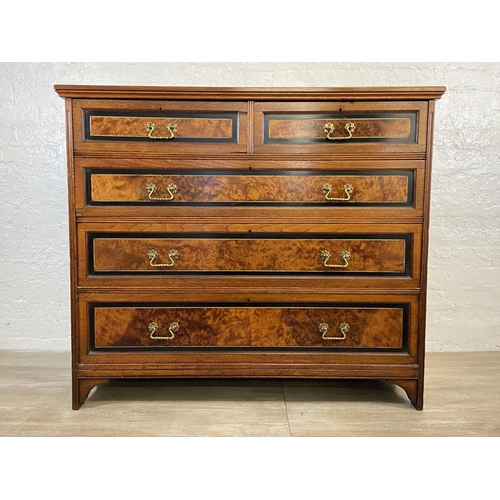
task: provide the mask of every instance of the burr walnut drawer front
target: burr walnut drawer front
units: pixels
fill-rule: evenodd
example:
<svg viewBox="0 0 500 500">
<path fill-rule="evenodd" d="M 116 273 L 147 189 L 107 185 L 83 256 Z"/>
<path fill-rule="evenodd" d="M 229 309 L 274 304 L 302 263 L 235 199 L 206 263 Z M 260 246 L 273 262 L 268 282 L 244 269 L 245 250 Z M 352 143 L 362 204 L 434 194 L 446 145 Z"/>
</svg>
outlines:
<svg viewBox="0 0 500 500">
<path fill-rule="evenodd" d="M 150 171 L 146 173 L 112 172 L 99 171 L 88 169 L 86 173 L 86 205 L 151 205 L 241 204 L 256 204 L 260 206 L 268 204 L 290 204 L 324 206 L 414 206 L 414 179 L 415 171 L 411 170 L 392 170 L 355 172 L 351 171 L 308 172 L 286 171 L 263 171 L 256 173 L 236 171 L 195 173 L 175 172 L 161 173 Z"/>
<path fill-rule="evenodd" d="M 255 131 L 255 153 L 317 153 L 324 154 L 374 152 L 424 152 L 426 141 L 427 104 L 420 102 L 396 102 L 378 103 L 360 102 L 354 103 L 340 102 L 266 103 L 255 103 L 254 127 Z"/>
<path fill-rule="evenodd" d="M 406 305 L 383 306 L 375 305 L 330 307 L 304 306 L 218 306 L 162 307 L 145 305 L 135 306 L 92 306 L 90 323 L 92 344 L 91 348 L 98 350 L 118 348 L 211 347 L 232 348 L 250 347 L 261 348 L 309 347 L 324 348 L 340 348 L 370 350 L 404 350 L 407 344 L 407 314 Z"/>
<path fill-rule="evenodd" d="M 412 235 L 378 235 L 334 236 L 303 235 L 298 237 L 263 236 L 247 237 L 228 235 L 185 235 L 166 237 L 155 237 L 118 235 L 108 237 L 92 233 L 89 237 L 90 257 L 90 275 L 114 274 L 118 275 L 158 273 L 198 273 L 249 274 L 304 273 L 397 276 L 409 276 Z"/>
<path fill-rule="evenodd" d="M 160 101 L 106 101 L 78 100 L 75 106 L 74 122 L 75 132 L 75 151 L 143 152 L 147 153 L 218 152 L 222 153 L 247 152 L 247 103 Z"/>
</svg>

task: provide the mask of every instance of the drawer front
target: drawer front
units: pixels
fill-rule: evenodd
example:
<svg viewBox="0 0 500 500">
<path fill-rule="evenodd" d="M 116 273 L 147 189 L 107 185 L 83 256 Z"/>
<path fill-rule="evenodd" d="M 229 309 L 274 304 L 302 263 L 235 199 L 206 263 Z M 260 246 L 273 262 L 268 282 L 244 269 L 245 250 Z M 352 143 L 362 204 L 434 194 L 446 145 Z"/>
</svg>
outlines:
<svg viewBox="0 0 500 500">
<path fill-rule="evenodd" d="M 84 101 L 77 102 L 74 118 L 75 132 L 75 151 L 103 150 L 117 152 L 160 152 L 164 153 L 220 151 L 218 152 L 245 152 L 247 148 L 246 140 L 246 127 L 247 103 L 219 103 L 143 101 Z"/>
<path fill-rule="evenodd" d="M 152 237 L 120 235 L 109 237 L 98 235 L 90 235 L 90 274 L 97 275 L 110 274 L 193 273 L 256 274 L 299 273 L 340 274 L 383 276 L 410 276 L 410 249 L 411 235 L 393 235 L 383 236 L 363 235 L 321 238 L 317 235 L 283 238 L 269 236 L 246 238 L 230 236 L 204 235 L 199 237 L 186 235 L 178 237 Z"/>
<path fill-rule="evenodd" d="M 220 172 L 175 172 L 161 173 L 153 171 L 137 173 L 96 171 L 89 169 L 86 173 L 86 205 L 146 205 L 251 204 L 259 205 L 288 204 L 323 206 L 413 206 L 414 178 L 414 171 L 357 171 L 302 172 L 292 171 L 245 173 L 240 171 Z"/>
<path fill-rule="evenodd" d="M 185 307 L 160 307 L 146 304 L 141 306 L 103 305 L 91 307 L 91 327 L 92 348 L 96 350 L 123 348 L 143 348 L 158 349 L 172 347 L 212 347 L 229 348 L 233 347 L 276 348 L 300 347 L 375 350 L 402 350 L 407 348 L 407 305 L 380 306 L 379 304 L 358 306 L 343 305 L 339 307 L 299 306 L 215 306 L 205 305 Z"/>
<path fill-rule="evenodd" d="M 256 103 L 255 130 L 261 130 L 262 134 L 256 134 L 255 152 L 308 153 L 334 154 L 341 152 L 424 152 L 425 148 L 427 103 L 405 103 L 270 103 Z"/>
</svg>

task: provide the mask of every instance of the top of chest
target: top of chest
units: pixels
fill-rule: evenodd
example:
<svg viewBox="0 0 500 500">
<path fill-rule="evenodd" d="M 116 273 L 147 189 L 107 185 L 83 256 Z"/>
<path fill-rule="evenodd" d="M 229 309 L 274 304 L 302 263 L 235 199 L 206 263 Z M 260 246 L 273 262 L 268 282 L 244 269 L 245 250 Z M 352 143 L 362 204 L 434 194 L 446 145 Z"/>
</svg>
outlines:
<svg viewBox="0 0 500 500">
<path fill-rule="evenodd" d="M 442 95 L 445 87 L 312 88 L 127 87 L 56 85 L 55 90 L 60 96 L 68 99 L 72 113 L 71 125 L 74 152 L 84 154 L 120 153 L 145 155 L 194 154 L 264 154 L 281 155 L 389 154 L 406 153 L 424 155 L 428 146 L 430 103 Z"/>
</svg>

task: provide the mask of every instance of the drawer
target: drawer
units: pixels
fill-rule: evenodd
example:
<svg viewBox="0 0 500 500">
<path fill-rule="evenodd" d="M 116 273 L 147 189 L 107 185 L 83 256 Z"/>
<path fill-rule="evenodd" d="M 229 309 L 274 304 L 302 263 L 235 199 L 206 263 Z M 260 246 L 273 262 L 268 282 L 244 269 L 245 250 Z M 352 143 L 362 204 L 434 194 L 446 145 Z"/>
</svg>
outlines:
<svg viewBox="0 0 500 500">
<path fill-rule="evenodd" d="M 282 235 L 230 235 L 193 234 L 171 235 L 89 234 L 89 274 L 95 276 L 111 274 L 118 275 L 127 275 L 195 273 L 251 275 L 266 274 L 307 274 L 314 273 L 320 275 L 345 274 L 357 276 L 410 276 L 410 261 L 412 234 L 368 235 L 290 235 L 286 237 Z"/>
<path fill-rule="evenodd" d="M 90 306 L 91 349 L 96 350 L 137 348 L 156 349 L 175 347 L 217 347 L 226 349 L 247 347 L 260 348 L 291 348 L 296 347 L 371 350 L 403 350 L 407 348 L 408 334 L 407 330 L 408 312 L 406 304 L 386 305 L 375 304 L 328 306 L 292 305 L 254 305 L 250 306 L 232 305 L 213 305 L 207 304 L 173 307 L 144 304 L 130 306 L 98 304 Z"/>
<path fill-rule="evenodd" d="M 405 152 L 424 153 L 426 148 L 426 136 L 427 102 L 393 102 L 381 103 L 359 102 L 354 103 L 344 102 L 316 103 L 312 102 L 298 103 L 271 103 L 255 103 L 254 127 L 255 131 L 254 145 L 256 153 L 295 153 L 311 154 L 366 153 L 390 153 Z"/>
<path fill-rule="evenodd" d="M 236 204 L 263 206 L 267 205 L 330 206 L 351 206 L 410 207 L 414 205 L 415 170 L 343 171 L 274 171 L 244 172 L 240 170 L 226 171 L 173 171 L 163 172 L 153 171 L 139 172 L 86 169 L 86 206 L 110 205 L 133 206 L 164 205 L 232 205 Z"/>
<path fill-rule="evenodd" d="M 75 151 L 112 151 L 118 154 L 122 152 L 157 153 L 161 154 L 199 152 L 207 153 L 214 152 L 224 153 L 247 152 L 247 103 L 162 101 L 78 100 L 75 103 L 73 120 L 75 132 L 74 139 Z"/>
</svg>

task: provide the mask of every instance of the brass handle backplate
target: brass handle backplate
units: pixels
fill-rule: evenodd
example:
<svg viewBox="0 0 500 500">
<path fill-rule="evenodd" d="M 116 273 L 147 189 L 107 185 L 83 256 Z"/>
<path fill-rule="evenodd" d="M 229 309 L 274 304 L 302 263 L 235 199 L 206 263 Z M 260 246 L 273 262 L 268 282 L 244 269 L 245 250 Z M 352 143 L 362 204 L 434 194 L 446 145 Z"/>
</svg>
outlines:
<svg viewBox="0 0 500 500">
<path fill-rule="evenodd" d="M 339 325 L 339 329 L 342 335 L 341 337 L 327 336 L 326 335 L 329 329 L 329 325 L 326 323 L 321 323 L 318 327 L 319 330 L 321 334 L 322 332 L 322 338 L 326 340 L 342 340 L 346 339 L 346 333 L 350 330 L 350 326 L 348 323 L 344 322 Z"/>
<path fill-rule="evenodd" d="M 350 122 L 347 122 L 344 127 L 347 132 L 350 135 L 346 136 L 332 137 L 331 134 L 333 133 L 334 129 L 334 124 L 332 123 L 326 123 L 324 126 L 324 133 L 326 133 L 326 139 L 331 140 L 345 140 L 350 139 L 353 137 L 352 133 L 353 133 L 356 127 L 354 123 Z"/>
<path fill-rule="evenodd" d="M 167 186 L 167 190 L 170 196 L 168 197 L 155 197 L 151 196 L 157 191 L 157 186 L 153 183 L 149 183 L 146 187 L 147 192 L 148 191 L 148 198 L 154 201 L 169 201 L 173 199 L 175 194 L 178 192 L 178 188 L 176 184 L 172 183 L 171 183 Z"/>
<path fill-rule="evenodd" d="M 154 136 L 152 136 L 152 134 L 156 128 L 156 125 L 152 122 L 148 122 L 146 125 L 146 129 L 148 133 L 148 137 L 151 139 L 169 140 L 174 139 L 174 135 L 178 130 L 178 126 L 176 123 L 172 122 L 167 125 L 167 128 L 170 133 L 170 137 Z"/>
<path fill-rule="evenodd" d="M 331 253 L 327 250 L 323 250 L 321 253 L 321 258 L 325 267 L 346 268 L 348 267 L 350 258 L 351 258 L 351 255 L 349 251 L 342 251 L 339 256 L 342 261 L 344 261 L 344 264 L 329 264 L 327 263 L 328 261 L 331 257 Z"/>
<path fill-rule="evenodd" d="M 353 191 L 353 186 L 350 184 L 346 184 L 342 187 L 346 195 L 346 197 L 342 198 L 330 197 L 328 196 L 332 190 L 333 189 L 331 185 L 329 184 L 325 184 L 322 188 L 323 193 L 325 193 L 325 198 L 330 201 L 349 201 L 352 193 Z"/>
<path fill-rule="evenodd" d="M 167 337 L 161 336 L 157 336 L 154 334 L 158 331 L 159 327 L 157 323 L 155 322 L 151 322 L 148 326 L 150 333 L 150 338 L 153 339 L 166 340 L 170 340 L 174 338 L 174 333 L 178 332 L 180 328 L 179 324 L 175 322 L 170 323 L 168 330 L 170 334 L 171 335 Z"/>
<path fill-rule="evenodd" d="M 179 257 L 179 253 L 177 250 L 173 249 L 168 252 L 168 258 L 169 256 L 171 262 L 169 263 L 156 263 L 152 262 L 157 258 L 158 258 L 158 252 L 153 249 L 149 251 L 147 255 L 150 260 L 149 264 L 154 267 L 171 267 L 175 264 L 175 260 Z"/>
</svg>

